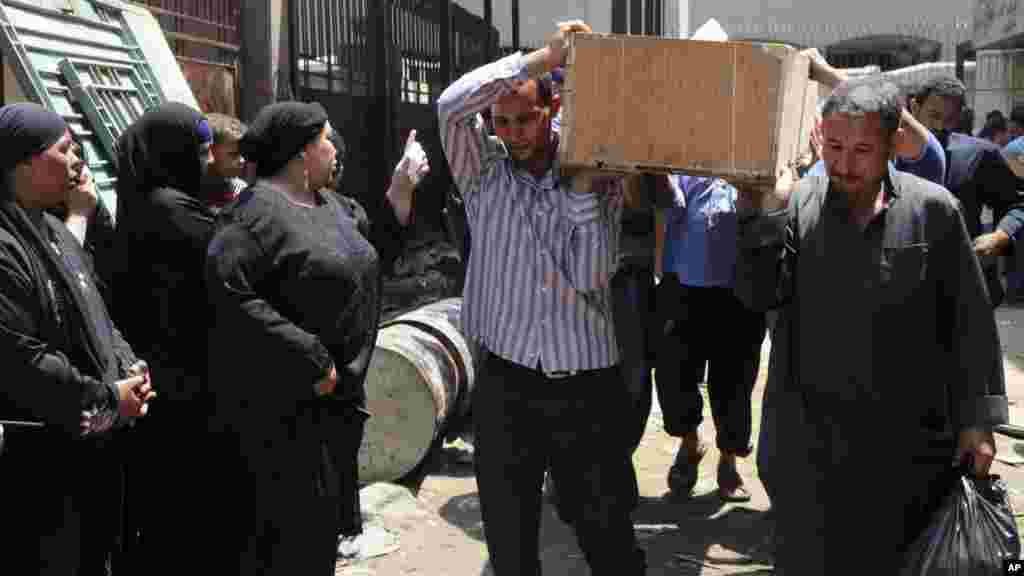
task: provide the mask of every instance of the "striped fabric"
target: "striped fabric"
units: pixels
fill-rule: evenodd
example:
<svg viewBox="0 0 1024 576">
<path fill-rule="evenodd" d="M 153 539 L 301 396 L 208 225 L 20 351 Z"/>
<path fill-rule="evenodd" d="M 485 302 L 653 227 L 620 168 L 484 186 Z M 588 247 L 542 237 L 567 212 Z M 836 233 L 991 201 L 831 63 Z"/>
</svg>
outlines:
<svg viewBox="0 0 1024 576">
<path fill-rule="evenodd" d="M 622 197 L 622 178 L 608 177 L 594 184 L 594 193 L 572 191 L 568 182 L 561 181 L 557 164 L 540 179 L 515 168 L 500 141 L 486 133 L 480 112 L 511 91 L 515 81 L 528 78 L 523 56 L 519 52 L 465 75 L 445 90 L 438 102 L 443 147 L 455 181 L 464 198 L 472 240 L 463 304 L 463 330 L 492 352 L 517 364 L 550 372 L 598 369 L 618 364 L 619 356 L 613 328 L 609 283 L 615 270 Z"/>
</svg>

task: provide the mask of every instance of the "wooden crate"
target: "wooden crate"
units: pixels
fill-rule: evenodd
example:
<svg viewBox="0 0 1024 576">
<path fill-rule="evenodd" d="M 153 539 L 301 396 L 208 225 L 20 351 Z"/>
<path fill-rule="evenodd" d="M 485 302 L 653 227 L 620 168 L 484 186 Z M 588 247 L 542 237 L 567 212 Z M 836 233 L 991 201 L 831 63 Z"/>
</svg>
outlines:
<svg viewBox="0 0 1024 576">
<path fill-rule="evenodd" d="M 573 34 L 570 40 L 565 86 L 562 91 L 562 124 L 559 156 L 561 165 L 568 170 L 587 168 L 624 172 L 678 172 L 721 177 L 735 181 L 772 181 L 784 165 L 795 160 L 806 147 L 818 89 L 808 79 L 809 59 L 791 47 L 733 42 L 711 42 L 609 34 Z"/>
</svg>

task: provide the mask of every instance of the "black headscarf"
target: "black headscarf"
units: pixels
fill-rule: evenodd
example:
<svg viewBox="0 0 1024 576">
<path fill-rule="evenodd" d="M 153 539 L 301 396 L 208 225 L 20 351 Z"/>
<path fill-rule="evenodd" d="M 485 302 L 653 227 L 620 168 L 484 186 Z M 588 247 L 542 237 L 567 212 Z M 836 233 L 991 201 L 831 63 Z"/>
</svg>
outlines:
<svg viewBox="0 0 1024 576">
<path fill-rule="evenodd" d="M 52 345 L 61 341 L 61 331 L 58 324 L 57 294 L 48 292 L 46 287 L 51 279 L 55 284 L 54 288 L 71 300 L 66 310 L 75 317 L 75 336 L 82 340 L 93 362 L 95 375 L 103 374 L 106 364 L 99 338 L 92 328 L 94 324 L 89 316 L 87 303 L 71 274 L 49 246 L 48 233 L 33 223 L 26 212 L 18 203 L 6 175 L 15 165 L 47 150 L 65 134 L 67 126 L 62 117 L 47 109 L 33 103 L 17 103 L 0 108 L 0 190 L 0 228 L 8 232 L 34 257 L 30 263 L 40 299 L 41 309 L 51 311 L 51 320 L 40 327 L 44 338 Z M 52 218 L 45 214 L 42 218 Z M 41 226 L 48 226 L 44 221 Z"/>
<path fill-rule="evenodd" d="M 290 101 L 272 104 L 261 109 L 240 142 L 240 151 L 247 161 L 255 163 L 257 177 L 269 177 L 277 173 L 309 143 L 319 135 L 328 120 L 326 110 L 318 103 L 306 103 Z"/>
<path fill-rule="evenodd" d="M 67 125 L 59 115 L 35 103 L 17 103 L 0 108 L 0 138 L 3 143 L 0 155 L 0 170 L 5 171 L 9 170 L 17 164 L 45 151 L 59 141 L 67 131 Z"/>
<path fill-rule="evenodd" d="M 201 113 L 181 103 L 168 102 L 144 114 L 122 134 L 118 141 L 118 179 L 117 186 L 119 219 L 122 206 L 130 205 L 134 200 L 144 198 L 155 188 L 172 188 L 197 199 L 200 195 L 200 186 L 203 167 L 200 160 L 199 150 L 201 143 L 213 141 L 208 123 Z"/>
</svg>

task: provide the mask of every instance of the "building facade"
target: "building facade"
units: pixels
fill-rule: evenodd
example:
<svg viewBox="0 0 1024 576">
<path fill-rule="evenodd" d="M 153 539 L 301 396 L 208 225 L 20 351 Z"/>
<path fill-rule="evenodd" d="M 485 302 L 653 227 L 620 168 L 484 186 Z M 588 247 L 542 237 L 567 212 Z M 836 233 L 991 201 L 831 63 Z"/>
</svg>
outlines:
<svg viewBox="0 0 1024 576">
<path fill-rule="evenodd" d="M 888 0 L 759 0 L 679 0 L 688 4 L 690 32 L 709 18 L 716 18 L 732 39 L 744 40 L 769 40 L 822 49 L 833 64 L 843 67 L 857 67 L 877 65 L 884 70 L 901 68 L 926 62 L 955 61 L 957 45 L 971 39 L 971 5 L 963 0 L 906 0 L 900 3 Z"/>
<path fill-rule="evenodd" d="M 503 49 L 512 49 L 514 45 L 513 39 L 518 33 L 519 47 L 541 47 L 547 40 L 557 22 L 574 19 L 582 19 L 592 26 L 596 32 L 611 32 L 618 31 L 636 33 L 658 30 L 660 35 L 678 37 L 682 14 L 684 23 L 687 10 L 686 0 L 582 0 L 492 0 L 492 21 L 500 36 L 500 44 Z M 456 3 L 470 12 L 481 16 L 485 14 L 485 0 L 455 0 Z M 514 14 L 518 7 L 518 31 L 514 29 Z M 634 26 L 636 20 L 640 20 L 639 26 Z M 652 16 L 657 11 L 657 17 Z"/>
<path fill-rule="evenodd" d="M 972 46 L 977 64 L 977 89 L 975 94 L 976 112 L 983 118 L 988 111 L 998 109 L 1008 114 L 1014 106 L 1024 104 L 1024 8 L 1018 0 L 973 0 L 971 4 L 972 14 Z"/>
<path fill-rule="evenodd" d="M 499 30 L 502 48 L 510 48 L 517 31 L 520 47 L 536 47 L 544 44 L 556 21 L 574 18 L 584 19 L 598 31 L 634 31 L 637 19 L 645 23 L 638 29 L 648 30 L 648 10 L 658 11 L 656 31 L 662 36 L 687 37 L 710 18 L 716 18 L 733 40 L 766 40 L 822 49 L 833 64 L 848 68 L 877 65 L 884 71 L 928 62 L 955 61 L 957 46 L 972 40 L 971 4 L 962 0 L 908 0 L 901 2 L 886 0 L 757 0 L 667 0 L 656 2 L 641 0 L 492 0 L 494 26 Z M 485 0 L 455 0 L 472 13 L 483 15 Z M 975 0 L 983 2 L 1016 6 L 1018 0 Z M 513 14 L 517 6 L 519 13 L 518 30 L 514 30 Z"/>
</svg>

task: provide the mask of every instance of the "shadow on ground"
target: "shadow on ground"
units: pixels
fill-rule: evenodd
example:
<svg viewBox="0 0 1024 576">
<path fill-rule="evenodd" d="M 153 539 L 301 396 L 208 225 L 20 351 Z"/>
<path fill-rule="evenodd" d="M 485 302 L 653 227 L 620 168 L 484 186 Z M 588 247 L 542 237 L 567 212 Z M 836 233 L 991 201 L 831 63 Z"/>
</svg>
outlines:
<svg viewBox="0 0 1024 576">
<path fill-rule="evenodd" d="M 420 489 L 428 476 L 445 476 L 455 478 L 471 478 L 475 476 L 473 464 L 471 447 L 463 443 L 446 444 L 443 436 L 435 439 L 423 461 L 407 475 L 401 479 L 397 483 L 407 488 L 415 494 L 419 494 Z"/>
<path fill-rule="evenodd" d="M 648 554 L 648 576 L 681 576 L 707 574 L 771 574 L 772 557 L 768 542 L 772 521 L 769 513 L 740 506 L 724 506 L 715 493 L 707 493 L 685 501 L 669 498 L 643 498 L 634 514 L 638 543 Z M 586 576 L 590 573 L 570 529 L 559 520 L 552 506 L 545 502 L 540 535 L 540 552 L 544 573 Z M 445 520 L 476 540 L 484 541 L 484 534 L 477 492 L 450 498 L 439 511 Z M 492 573 L 486 566 L 480 576 L 488 576 Z"/>
</svg>

